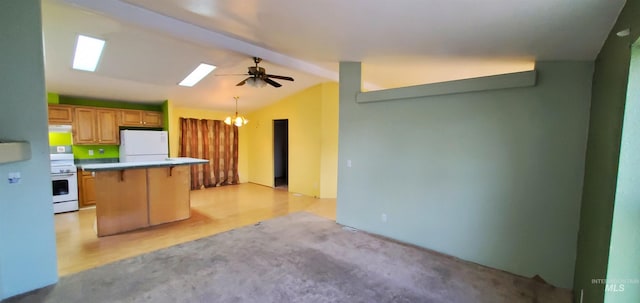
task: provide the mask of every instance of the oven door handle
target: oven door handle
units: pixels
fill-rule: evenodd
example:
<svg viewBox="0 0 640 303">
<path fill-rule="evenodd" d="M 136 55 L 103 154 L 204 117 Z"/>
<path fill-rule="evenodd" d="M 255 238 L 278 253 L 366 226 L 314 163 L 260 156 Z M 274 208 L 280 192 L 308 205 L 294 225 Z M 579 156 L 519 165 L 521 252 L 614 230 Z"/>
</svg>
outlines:
<svg viewBox="0 0 640 303">
<path fill-rule="evenodd" d="M 70 174 L 52 174 L 52 176 L 53 178 L 58 177 L 68 177 L 77 175 L 73 173 L 68 173 Z"/>
</svg>

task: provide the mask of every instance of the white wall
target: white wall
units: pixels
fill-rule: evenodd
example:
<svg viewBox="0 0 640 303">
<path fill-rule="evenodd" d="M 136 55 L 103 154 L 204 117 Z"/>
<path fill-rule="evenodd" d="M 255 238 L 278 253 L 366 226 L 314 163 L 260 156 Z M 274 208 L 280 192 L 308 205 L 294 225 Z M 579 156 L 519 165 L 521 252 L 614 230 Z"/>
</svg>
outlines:
<svg viewBox="0 0 640 303">
<path fill-rule="evenodd" d="M 57 266 L 50 177 L 46 103 L 41 25 L 40 0 L 0 1 L 0 107 L 0 141 L 19 140 L 30 142 L 32 155 L 31 160 L 0 165 L 0 299 L 45 286 L 57 282 Z M 8 184 L 7 175 L 11 172 L 20 172 L 22 179 L 18 184 Z"/>
<path fill-rule="evenodd" d="M 593 62 L 537 62 L 538 77 L 536 86 L 407 99 L 361 104 L 354 102 L 361 84 L 359 63 L 340 63 L 339 173 L 338 178 L 337 222 L 343 224 L 418 245 L 481 264 L 529 277 L 538 274 L 554 285 L 567 288 L 572 287 L 584 164 Z M 380 219 L 383 213 L 388 215 L 386 224 Z M 352 161 L 352 168 L 346 168 L 347 159 Z"/>
</svg>

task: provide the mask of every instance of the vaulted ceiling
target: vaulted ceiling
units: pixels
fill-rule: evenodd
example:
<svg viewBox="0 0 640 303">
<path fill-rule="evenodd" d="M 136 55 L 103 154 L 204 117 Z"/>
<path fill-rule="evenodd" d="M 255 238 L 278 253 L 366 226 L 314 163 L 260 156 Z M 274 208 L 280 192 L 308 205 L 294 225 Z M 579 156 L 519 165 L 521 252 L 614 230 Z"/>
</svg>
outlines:
<svg viewBox="0 0 640 303">
<path fill-rule="evenodd" d="M 591 60 L 595 58 L 623 5 L 625 0 L 539 0 L 523 1 L 501 0 L 396 0 L 327 0 L 319 1 L 261 0 L 43 0 L 43 23 L 47 90 L 60 94 L 127 101 L 152 102 L 169 99 L 179 106 L 229 111 L 234 107 L 233 96 L 240 96 L 240 107 L 246 111 L 257 109 L 310 86 L 327 81 L 338 81 L 338 61 L 363 61 L 363 80 L 367 90 L 413 85 L 527 70 L 531 69 L 535 60 Z M 75 39 L 79 33 L 107 40 L 101 61 L 95 73 L 71 70 Z M 253 56 L 263 57 L 267 73 L 295 77 L 295 82 L 282 81 L 282 88 L 234 86 L 245 77 L 230 74 L 246 73 Z M 181 87 L 176 84 L 201 62 L 217 65 L 217 69 L 193 88 Z"/>
</svg>

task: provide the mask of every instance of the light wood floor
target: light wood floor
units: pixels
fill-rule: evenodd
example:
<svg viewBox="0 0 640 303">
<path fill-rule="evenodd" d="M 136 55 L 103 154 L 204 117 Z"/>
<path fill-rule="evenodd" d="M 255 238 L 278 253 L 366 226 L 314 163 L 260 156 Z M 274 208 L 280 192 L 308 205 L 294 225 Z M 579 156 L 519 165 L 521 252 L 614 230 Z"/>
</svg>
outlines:
<svg viewBox="0 0 640 303">
<path fill-rule="evenodd" d="M 249 183 L 245 184 L 191 191 L 191 218 L 183 221 L 166 224 L 142 230 L 117 235 L 98 238 L 95 233 L 94 225 L 95 219 L 95 209 L 85 209 L 75 212 L 55 215 L 55 225 L 57 241 L 58 267 L 59 275 L 63 276 L 163 248 L 230 230 L 242 226 L 254 224 L 261 221 L 299 211 L 307 211 L 331 219 L 335 221 L 336 199 L 316 199 Z"/>
</svg>

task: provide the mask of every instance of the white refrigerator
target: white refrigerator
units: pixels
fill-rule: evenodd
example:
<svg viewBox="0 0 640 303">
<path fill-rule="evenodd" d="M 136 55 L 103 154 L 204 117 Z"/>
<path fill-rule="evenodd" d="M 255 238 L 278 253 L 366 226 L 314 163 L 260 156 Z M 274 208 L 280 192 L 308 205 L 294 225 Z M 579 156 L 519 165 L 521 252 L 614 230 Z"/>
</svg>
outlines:
<svg viewBox="0 0 640 303">
<path fill-rule="evenodd" d="M 168 133 L 164 131 L 138 130 L 122 130 L 120 133 L 120 139 L 119 156 L 120 162 L 132 162 L 157 161 L 166 160 L 168 157 Z"/>
</svg>

